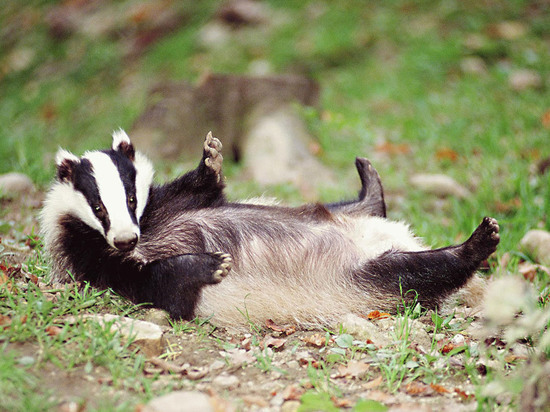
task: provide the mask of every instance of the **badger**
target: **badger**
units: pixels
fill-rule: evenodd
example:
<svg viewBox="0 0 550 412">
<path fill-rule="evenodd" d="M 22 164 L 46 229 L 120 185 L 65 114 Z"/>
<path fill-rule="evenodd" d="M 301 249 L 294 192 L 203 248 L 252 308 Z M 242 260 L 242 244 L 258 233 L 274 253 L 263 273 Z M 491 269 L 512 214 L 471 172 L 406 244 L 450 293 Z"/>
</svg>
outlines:
<svg viewBox="0 0 550 412">
<path fill-rule="evenodd" d="M 237 327 L 251 322 L 262 324 L 268 319 L 279 324 L 291 324 L 301 327 L 331 326 L 348 313 L 363 315 L 373 310 L 396 312 L 401 305 L 416 302 L 427 308 L 435 308 L 477 276 L 477 269 L 496 249 L 499 242 L 499 226 L 495 219 L 486 216 L 465 243 L 431 250 L 404 223 L 387 219 L 383 188 L 378 173 L 367 159 L 358 157 L 355 163 L 362 184 L 357 199 L 327 204 L 309 204 L 298 207 L 230 201 L 225 197 L 222 167 L 221 142 L 209 133 L 204 142 L 203 155 L 198 167 L 165 184 L 153 184 L 153 164 L 134 147 L 126 133 L 119 129 L 113 133 L 111 149 L 85 152 L 80 158 L 61 148 L 56 155 L 57 176 L 45 198 L 40 220 L 45 249 L 51 260 L 52 282 L 85 281 L 98 288 L 109 288 L 136 303 L 148 304 L 166 310 L 173 318 L 189 320 L 195 317 L 212 317 L 212 322 L 220 326 Z"/>
</svg>

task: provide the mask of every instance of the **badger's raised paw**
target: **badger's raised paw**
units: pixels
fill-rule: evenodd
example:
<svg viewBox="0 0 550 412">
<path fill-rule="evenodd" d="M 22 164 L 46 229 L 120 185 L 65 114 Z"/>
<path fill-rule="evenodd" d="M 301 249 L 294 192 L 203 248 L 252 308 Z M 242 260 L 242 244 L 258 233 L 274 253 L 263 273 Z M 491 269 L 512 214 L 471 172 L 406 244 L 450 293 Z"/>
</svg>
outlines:
<svg viewBox="0 0 550 412">
<path fill-rule="evenodd" d="M 228 275 L 232 267 L 232 258 L 230 254 L 222 252 L 216 252 L 211 255 L 213 258 L 218 259 L 218 265 L 216 269 L 212 273 L 212 283 L 218 283 L 222 281 L 224 277 Z"/>
<path fill-rule="evenodd" d="M 221 154 L 222 144 L 219 139 L 213 137 L 211 132 L 209 132 L 206 137 L 204 144 L 204 148 L 203 157 L 205 166 L 213 172 L 217 178 L 218 183 L 221 178 L 221 170 L 223 161 L 223 157 Z"/>
<path fill-rule="evenodd" d="M 486 259 L 495 251 L 500 240 L 498 220 L 490 217 L 485 217 L 481 223 L 476 229 L 470 238 L 464 244 L 466 252 L 471 254 L 474 259 L 481 261 Z"/>
</svg>

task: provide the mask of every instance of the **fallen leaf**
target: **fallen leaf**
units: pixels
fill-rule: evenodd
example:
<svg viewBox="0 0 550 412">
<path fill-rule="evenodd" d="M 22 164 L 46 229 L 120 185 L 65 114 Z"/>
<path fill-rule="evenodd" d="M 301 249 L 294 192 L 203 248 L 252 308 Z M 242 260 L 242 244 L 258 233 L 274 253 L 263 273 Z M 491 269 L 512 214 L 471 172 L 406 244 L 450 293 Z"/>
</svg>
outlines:
<svg viewBox="0 0 550 412">
<path fill-rule="evenodd" d="M 409 395 L 417 396 L 418 395 L 427 395 L 431 394 L 432 390 L 429 386 L 422 383 L 417 382 L 413 381 L 406 385 L 405 390 Z"/>
<path fill-rule="evenodd" d="M 518 272 L 527 280 L 531 282 L 535 280 L 537 272 L 537 265 L 533 264 L 529 262 L 522 262 L 518 264 Z"/>
<path fill-rule="evenodd" d="M 287 340 L 286 339 L 276 338 L 270 336 L 260 343 L 260 347 L 263 351 L 264 348 L 268 348 L 270 347 L 276 349 L 280 349 L 283 347 Z"/>
<path fill-rule="evenodd" d="M 11 323 L 11 318 L 8 316 L 4 315 L 0 315 L 0 326 L 4 326 L 6 329 Z"/>
<path fill-rule="evenodd" d="M 541 117 L 541 122 L 544 128 L 549 129 L 550 129 L 550 110 L 549 108 Z"/>
<path fill-rule="evenodd" d="M 459 158 L 459 154 L 455 151 L 452 149 L 444 147 L 437 150 L 435 154 L 435 158 L 439 161 L 448 160 L 452 162 L 456 162 Z"/>
<path fill-rule="evenodd" d="M 317 333 L 312 335 L 310 335 L 299 339 L 303 340 L 302 341 L 308 345 L 318 347 L 323 347 L 327 343 L 325 334 Z"/>
<path fill-rule="evenodd" d="M 272 319 L 267 319 L 265 323 L 265 325 L 267 328 L 277 332 L 285 333 L 287 336 L 292 334 L 296 331 L 296 327 L 294 326 L 290 326 L 282 327 L 274 323 Z"/>
<path fill-rule="evenodd" d="M 363 388 L 366 389 L 372 389 L 377 387 L 381 385 L 383 381 L 383 379 L 382 375 L 381 375 L 376 378 L 370 381 L 363 385 Z"/>
<path fill-rule="evenodd" d="M 381 312 L 377 310 L 373 311 L 371 311 L 371 312 L 367 314 L 367 319 L 372 320 L 380 319 L 385 318 L 391 317 L 391 315 L 390 314 L 385 312 Z"/>
<path fill-rule="evenodd" d="M 446 388 L 441 385 L 432 383 L 431 385 L 430 383 L 430 388 L 434 390 L 436 393 L 443 394 L 451 392 Z"/>
<path fill-rule="evenodd" d="M 470 400 L 475 398 L 475 395 L 473 394 L 468 394 L 464 391 L 460 389 L 456 388 L 454 390 L 455 394 L 456 393 L 464 400 Z"/>
<path fill-rule="evenodd" d="M 504 356 L 504 361 L 507 363 L 513 363 L 518 360 L 525 360 L 528 358 L 525 356 L 520 356 L 512 354 L 511 354 Z"/>
<path fill-rule="evenodd" d="M 304 394 L 305 390 L 304 388 L 299 387 L 295 385 L 289 385 L 283 390 L 282 395 L 282 396 L 285 401 L 292 400 L 300 400 L 300 397 Z"/>
<path fill-rule="evenodd" d="M 335 377 L 344 377 L 354 379 L 359 379 L 363 378 L 366 374 L 369 368 L 369 364 L 360 361 L 352 360 L 346 365 L 338 365 L 338 373 Z"/>
<path fill-rule="evenodd" d="M 442 354 L 446 354 L 452 351 L 452 350 L 457 346 L 452 343 L 447 343 L 441 348 L 441 352 Z"/>
<path fill-rule="evenodd" d="M 405 143 L 396 144 L 389 142 L 382 142 L 384 143 L 377 144 L 374 151 L 381 153 L 391 155 L 397 155 L 406 154 L 410 153 L 411 149 L 409 145 Z"/>
<path fill-rule="evenodd" d="M 59 335 L 62 331 L 63 330 L 61 327 L 55 326 L 48 326 L 45 330 L 47 335 L 50 336 L 55 336 Z"/>
<path fill-rule="evenodd" d="M 333 397 L 332 395 L 331 400 L 336 407 L 339 408 L 351 408 L 353 404 L 351 400 L 346 398 L 336 398 L 334 395 Z"/>
</svg>

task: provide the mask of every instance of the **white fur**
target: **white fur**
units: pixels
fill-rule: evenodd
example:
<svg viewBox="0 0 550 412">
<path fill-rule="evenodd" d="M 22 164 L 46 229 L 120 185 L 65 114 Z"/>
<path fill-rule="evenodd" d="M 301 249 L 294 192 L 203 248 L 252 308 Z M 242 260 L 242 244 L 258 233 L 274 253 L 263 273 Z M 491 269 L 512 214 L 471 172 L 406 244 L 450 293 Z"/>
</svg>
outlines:
<svg viewBox="0 0 550 412">
<path fill-rule="evenodd" d="M 139 226 L 133 222 L 128 209 L 125 189 L 116 167 L 109 156 L 104 153 L 95 151 L 85 153 L 83 157 L 87 159 L 92 163 L 93 169 L 93 174 L 98 187 L 100 196 L 107 210 L 111 224 L 109 230 L 104 235 L 108 243 L 114 248 L 115 239 L 128 239 L 134 234 L 139 237 L 140 233 Z"/>
<path fill-rule="evenodd" d="M 138 221 L 142 215 L 146 205 L 149 193 L 149 191 L 154 175 L 154 171 L 152 163 L 143 155 L 139 152 L 136 152 L 134 165 L 136 169 L 136 189 L 137 205 L 136 214 Z"/>
<path fill-rule="evenodd" d="M 57 153 L 56 156 L 56 163 L 58 166 L 62 164 L 64 160 L 68 160 L 76 163 L 80 161 L 79 158 L 70 152 L 66 150 L 60 148 Z"/>
<path fill-rule="evenodd" d="M 130 144 L 130 139 L 124 130 L 120 128 L 120 129 L 117 130 L 113 132 L 112 137 L 113 138 L 112 147 L 113 150 L 117 150 L 118 146 L 123 142 Z"/>
</svg>

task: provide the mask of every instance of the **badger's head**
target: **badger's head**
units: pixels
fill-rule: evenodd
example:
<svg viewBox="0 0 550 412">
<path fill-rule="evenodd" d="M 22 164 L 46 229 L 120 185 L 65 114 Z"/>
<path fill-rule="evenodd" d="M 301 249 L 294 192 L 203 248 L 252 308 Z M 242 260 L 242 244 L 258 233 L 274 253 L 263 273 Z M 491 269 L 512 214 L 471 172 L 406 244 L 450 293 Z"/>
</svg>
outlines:
<svg viewBox="0 0 550 412">
<path fill-rule="evenodd" d="M 87 225 L 101 233 L 112 248 L 124 252 L 132 250 L 138 242 L 140 235 L 139 221 L 145 207 L 153 177 L 153 169 L 149 160 L 135 150 L 126 133 L 122 129 L 113 133 L 113 141 L 111 150 L 87 152 L 80 158 L 65 150 L 59 150 L 56 156 L 57 172 L 57 181 L 47 196 L 42 215 L 42 222 L 46 240 L 56 232 L 53 226 L 61 216 L 70 215 L 79 219 Z"/>
</svg>

